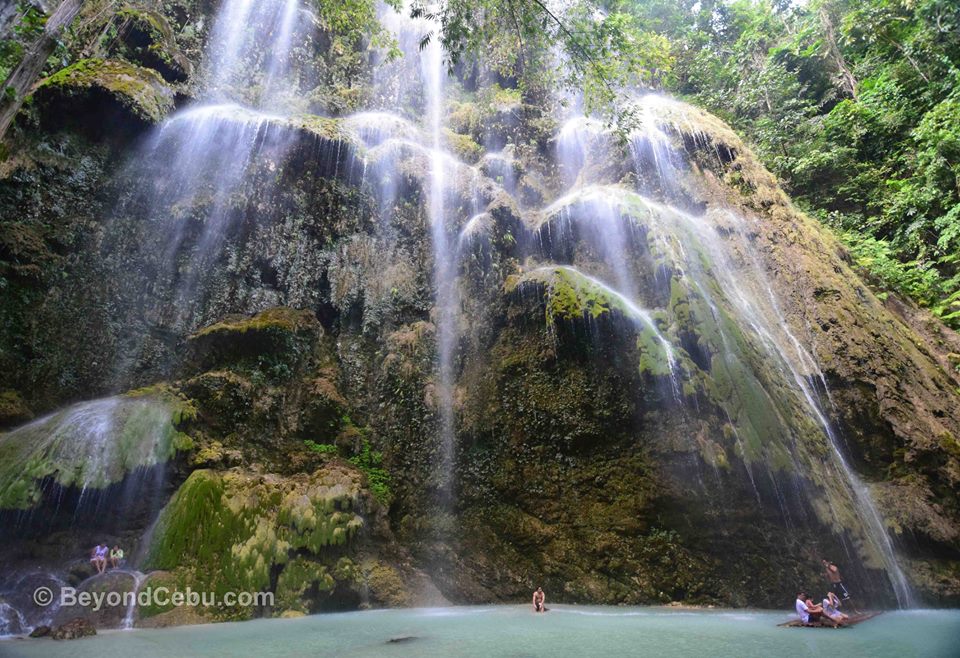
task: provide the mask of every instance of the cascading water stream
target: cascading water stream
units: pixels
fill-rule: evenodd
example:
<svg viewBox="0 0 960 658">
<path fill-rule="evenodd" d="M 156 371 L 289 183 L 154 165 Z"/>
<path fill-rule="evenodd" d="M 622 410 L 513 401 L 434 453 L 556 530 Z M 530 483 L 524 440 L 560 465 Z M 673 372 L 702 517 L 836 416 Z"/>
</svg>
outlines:
<svg viewBox="0 0 960 658">
<path fill-rule="evenodd" d="M 433 287 L 435 292 L 436 380 L 435 384 L 438 421 L 439 459 L 436 465 L 441 508 L 452 506 L 455 436 L 454 393 L 455 381 L 455 351 L 457 339 L 458 293 L 457 289 L 458 243 L 451 240 L 450 230 L 456 223 L 448 206 L 448 198 L 455 186 L 464 184 L 463 166 L 446 151 L 444 133 L 446 67 L 443 49 L 437 34 L 433 34 L 428 44 L 421 48 L 421 38 L 438 27 L 432 20 L 408 18 L 409 10 L 398 13 L 389 12 L 382 17 L 385 25 L 394 32 L 406 61 L 419 62 L 419 77 L 422 85 L 421 96 L 424 108 L 428 166 L 427 207 L 433 258 Z M 418 136 L 408 127 L 397 124 L 395 120 L 367 130 L 366 140 L 369 145 L 373 136 L 376 147 L 381 148 L 399 137 L 399 145 L 408 142 L 413 149 L 424 149 L 417 142 Z M 393 130 L 390 140 L 377 139 L 384 125 L 392 124 Z M 402 94 L 398 91 L 397 105 L 401 102 Z"/>
<path fill-rule="evenodd" d="M 456 337 L 456 316 L 455 265 L 447 237 L 445 197 L 446 189 L 445 166 L 442 148 L 443 92 L 443 81 L 445 74 L 442 49 L 438 39 L 433 38 L 422 59 L 427 86 L 427 102 L 431 136 L 429 210 L 434 256 L 434 280 L 437 310 L 438 394 L 441 452 L 441 489 L 448 505 L 451 494 L 454 453 L 454 421 L 453 398 L 454 377 L 453 362 Z"/>
<path fill-rule="evenodd" d="M 631 300 L 637 297 L 626 259 L 629 249 L 623 227 L 634 225 L 623 217 L 642 208 L 650 215 L 644 219 L 650 233 L 648 238 L 667 254 L 680 282 L 684 281 L 707 303 L 727 352 L 734 349 L 724 329 L 716 293 L 731 302 L 738 318 L 757 338 L 761 346 L 799 396 L 800 402 L 832 447 L 833 466 L 847 489 L 847 496 L 866 537 L 886 573 L 900 607 L 913 603 L 906 579 L 899 566 L 893 546 L 868 491 L 847 463 L 834 428 L 824 413 L 817 394 L 804 372 L 821 381 L 827 391 L 823 373 L 789 328 L 765 274 L 747 245 L 745 269 L 733 265 L 726 240 L 707 217 L 696 217 L 674 207 L 664 205 L 614 186 L 583 186 L 594 174 L 590 169 L 601 157 L 589 150 L 602 140 L 603 128 L 585 119 L 569 119 L 558 135 L 558 153 L 568 181 L 574 181 L 574 187 L 543 212 L 548 217 L 561 217 L 561 222 L 546 221 L 539 229 L 542 249 L 545 241 L 544 230 L 568 234 L 559 236 L 551 235 L 546 240 L 568 240 L 574 236 L 566 232 L 575 225 L 598 245 L 604 261 L 611 269 L 619 286 Z M 648 97 L 641 105 L 641 125 L 632 132 L 629 147 L 642 186 L 648 186 L 669 200 L 677 199 L 682 161 L 655 114 L 656 99 Z M 744 280 L 754 281 L 761 294 L 748 293 Z M 746 468 L 758 500 L 760 495 L 749 463 Z M 735 423 L 731 422 L 740 450 L 744 450 Z M 769 472 L 779 499 L 781 488 Z M 742 232 L 742 219 L 737 217 L 733 223 Z M 653 179 L 647 176 L 646 166 L 653 166 Z M 707 270 L 701 261 L 705 257 L 712 262 Z"/>
<path fill-rule="evenodd" d="M 256 186 L 261 199 L 270 194 L 269 185 L 251 175 L 251 168 L 282 156 L 290 146 L 289 133 L 278 126 L 295 101 L 299 72 L 296 50 L 310 41 L 315 19 L 298 0 L 225 0 L 219 7 L 207 48 L 205 90 L 200 101 L 178 112 L 154 130 L 125 171 L 134 183 L 133 207 L 144 206 L 149 219 L 170 230 L 159 230 L 163 243 L 142 244 L 143 251 L 157 253 L 161 262 L 149 284 L 156 296 L 157 308 L 150 311 L 156 324 L 191 331 L 202 318 L 195 310 L 206 273 L 223 250 L 224 237 L 249 210 L 237 207 L 236 198 L 248 186 Z M 14 511 L 17 529 L 31 524 L 38 505 L 51 495 L 54 518 L 61 513 L 68 493 L 74 526 L 91 518 L 121 523 L 124 509 L 153 501 L 164 486 L 165 475 L 159 470 L 176 451 L 177 432 L 172 423 L 172 408 L 167 400 L 119 396 L 77 404 L 0 436 L 0 508 Z M 125 382 L 148 338 L 146 332 L 132 339 L 142 346 L 130 357 L 113 363 L 113 382 Z M 120 204 L 113 216 L 124 221 L 128 207 Z M 137 589 L 145 576 L 139 572 L 129 572 Z M 133 607 L 125 615 L 124 628 L 133 626 Z M 152 518 L 160 509 L 156 506 L 139 512 Z M 150 290 L 137 290 L 140 297 Z"/>
<path fill-rule="evenodd" d="M 128 574 L 133 580 L 133 585 L 130 591 L 133 593 L 126 606 L 124 616 L 121 623 L 121 628 L 125 630 L 133 629 L 136 620 L 137 608 L 137 596 L 143 583 L 146 579 L 148 575 L 136 570 L 123 570 L 122 573 Z"/>
<path fill-rule="evenodd" d="M 636 323 L 639 328 L 650 331 L 663 349 L 667 359 L 671 373 L 675 372 L 676 364 L 676 357 L 673 347 L 660 331 L 649 311 L 640 307 L 626 295 L 611 287 L 602 281 L 571 266 L 563 265 L 559 266 L 547 266 L 539 268 L 533 272 L 565 271 L 570 272 L 594 285 L 606 295 L 613 298 L 624 306 L 630 319 Z"/>
<path fill-rule="evenodd" d="M 769 309 L 765 312 L 759 309 L 760 299 L 749 295 L 741 284 L 723 239 L 711 223 L 671 207 L 668 213 L 651 213 L 652 216 L 672 216 L 685 223 L 689 231 L 705 244 L 714 261 L 713 273 L 720 276 L 722 289 L 738 308 L 741 316 L 748 320 L 772 357 L 777 358 L 784 364 L 796 388 L 801 394 L 805 404 L 829 442 L 837 469 L 852 495 L 857 515 L 865 529 L 866 538 L 873 544 L 883 564 L 900 607 L 912 607 L 913 599 L 909 585 L 899 564 L 891 541 L 869 492 L 849 465 L 840 447 L 840 440 L 822 408 L 819 397 L 807 378 L 798 368 L 803 368 L 822 382 L 826 391 L 826 380 L 813 358 L 802 346 L 791 330 L 763 270 L 752 251 L 744 249 L 749 256 L 746 264 L 749 275 L 766 293 Z M 676 157 L 672 149 L 665 150 L 666 136 L 649 113 L 643 127 L 648 131 L 640 141 L 650 144 L 657 155 L 658 176 L 664 180 L 664 189 L 675 189 L 676 168 L 672 164 Z M 744 219 L 730 213 L 736 227 L 742 232 Z M 699 283 L 698 288 L 704 296 L 708 295 L 706 287 Z M 798 365 L 786 355 L 792 353 L 797 357 Z M 773 326 L 765 319 L 771 315 L 776 322 Z"/>
<path fill-rule="evenodd" d="M 868 489 L 850 466 L 840 447 L 840 440 L 833 425 L 826 416 L 817 392 L 805 376 L 785 358 L 797 385 L 825 433 L 828 439 L 841 475 L 849 485 L 856 501 L 860 516 L 870 530 L 868 536 L 875 544 L 882 558 L 899 606 L 908 608 L 914 605 L 913 595 L 907 579 L 900 566 L 892 543 Z M 780 354 L 787 354 L 787 348 L 792 346 L 800 364 L 820 380 L 825 390 L 829 394 L 826 378 L 811 354 L 805 350 L 790 328 L 771 287 L 766 285 L 769 303 L 788 341 L 785 346 L 782 341 L 773 341 Z M 750 251 L 750 265 L 758 277 L 762 277 L 762 270 L 754 254 Z M 744 219 L 734 215 L 734 220 L 742 226 Z M 735 286 L 735 280 L 729 284 Z"/>
<path fill-rule="evenodd" d="M 172 424 L 173 407 L 163 399 L 118 397 L 81 403 L 46 416 L 0 436 L 0 455 L 3 468 L 0 472 L 0 509 L 29 511 L 23 521 L 28 522 L 33 509 L 48 495 L 62 496 L 65 488 L 80 492 L 72 510 L 63 510 L 75 516 L 86 509 L 88 492 L 97 492 L 91 504 L 98 504 L 107 488 L 131 478 L 126 492 L 118 491 L 111 495 L 128 495 L 135 500 L 147 494 L 146 490 L 155 486 L 150 468 L 164 463 L 176 449 L 177 432 Z M 123 501 L 114 499 L 117 514 Z"/>
</svg>

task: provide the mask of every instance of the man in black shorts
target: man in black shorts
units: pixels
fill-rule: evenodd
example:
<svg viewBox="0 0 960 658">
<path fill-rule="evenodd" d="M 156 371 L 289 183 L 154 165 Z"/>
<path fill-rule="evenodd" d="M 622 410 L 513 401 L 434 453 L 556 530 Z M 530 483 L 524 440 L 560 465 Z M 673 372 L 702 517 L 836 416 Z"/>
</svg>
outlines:
<svg viewBox="0 0 960 658">
<path fill-rule="evenodd" d="M 841 575 L 837 566 L 826 559 L 822 559 L 822 563 L 826 574 L 830 583 L 830 590 L 844 601 L 850 601 L 850 595 L 843 583 Z"/>
</svg>

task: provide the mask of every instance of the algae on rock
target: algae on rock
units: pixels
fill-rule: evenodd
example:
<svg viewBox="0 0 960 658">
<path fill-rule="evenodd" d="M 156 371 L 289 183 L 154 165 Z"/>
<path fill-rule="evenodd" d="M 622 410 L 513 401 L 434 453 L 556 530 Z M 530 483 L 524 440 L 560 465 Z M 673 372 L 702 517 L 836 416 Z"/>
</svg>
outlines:
<svg viewBox="0 0 960 658">
<path fill-rule="evenodd" d="M 323 592 L 333 589 L 337 564 L 364 527 L 364 516 L 372 502 L 362 493 L 360 472 L 344 464 L 333 462 L 313 473 L 287 477 L 236 470 L 222 472 L 195 470 L 161 512 L 146 560 L 148 567 L 172 572 L 179 583 L 199 591 L 217 592 L 219 602 L 225 592 L 277 591 L 276 610 L 300 610 L 312 603 L 303 597 L 312 582 Z M 222 618 L 248 617 L 254 612 L 248 608 L 219 605 L 208 612 Z"/>
<path fill-rule="evenodd" d="M 29 509 L 40 504 L 43 497 L 42 483 L 48 478 L 61 487 L 104 489 L 137 470 L 168 462 L 177 452 L 193 448 L 192 439 L 177 428 L 195 412 L 190 405 L 174 395 L 152 392 L 133 392 L 127 395 L 81 403 L 44 417 L 0 436 L 0 509 Z"/>
<path fill-rule="evenodd" d="M 35 101 L 40 107 L 42 117 L 53 126 L 69 125 L 88 128 L 95 133 L 105 134 L 109 129 L 104 120 L 120 118 L 143 124 L 158 124 L 174 107 L 174 95 L 161 76 L 154 71 L 124 61 L 95 59 L 83 59 L 41 81 L 34 93 Z M 73 107 L 68 113 L 57 105 L 70 103 Z"/>
</svg>

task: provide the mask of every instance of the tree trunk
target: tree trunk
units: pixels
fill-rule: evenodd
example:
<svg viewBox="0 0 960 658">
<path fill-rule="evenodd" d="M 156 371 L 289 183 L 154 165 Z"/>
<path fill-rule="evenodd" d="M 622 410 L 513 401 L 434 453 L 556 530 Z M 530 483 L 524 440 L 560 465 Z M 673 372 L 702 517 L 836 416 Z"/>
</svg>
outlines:
<svg viewBox="0 0 960 658">
<path fill-rule="evenodd" d="M 826 44 L 829 55 L 834 62 L 838 70 L 842 88 L 851 98 L 856 99 L 858 85 L 857 81 L 846 62 L 838 45 L 832 18 L 830 16 L 825 6 L 821 5 L 818 13 L 823 27 Z"/>
<path fill-rule="evenodd" d="M 74 20 L 85 0 L 64 0 L 46 21 L 43 33 L 27 50 L 18 66 L 14 68 L 3 85 L 0 100 L 0 140 L 2 140 L 23 102 L 42 72 L 46 61 L 56 48 L 60 35 Z"/>
</svg>

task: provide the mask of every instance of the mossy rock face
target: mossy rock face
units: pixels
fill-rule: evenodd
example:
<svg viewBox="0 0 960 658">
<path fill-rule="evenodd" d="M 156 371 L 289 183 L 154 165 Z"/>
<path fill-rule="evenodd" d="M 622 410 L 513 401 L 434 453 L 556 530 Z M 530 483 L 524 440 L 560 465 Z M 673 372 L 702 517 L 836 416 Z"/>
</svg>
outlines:
<svg viewBox="0 0 960 658">
<path fill-rule="evenodd" d="M 322 335 L 322 329 L 312 311 L 277 306 L 252 316 L 230 316 L 216 323 L 203 328 L 191 335 L 188 340 L 194 362 L 198 368 L 209 368 L 215 365 L 236 362 L 261 356 L 268 356 L 287 361 L 307 352 L 312 344 Z"/>
<path fill-rule="evenodd" d="M 506 292 L 521 295 L 531 292 L 530 288 L 539 288 L 543 290 L 547 323 L 552 324 L 558 320 L 572 321 L 597 318 L 615 311 L 629 317 L 629 311 L 623 301 L 605 290 L 595 282 L 572 268 L 561 266 L 546 266 L 509 278 L 505 287 Z"/>
<path fill-rule="evenodd" d="M 0 391 L 0 428 L 7 428 L 27 421 L 33 418 L 33 415 L 26 403 L 18 392 L 13 390 Z"/>
<path fill-rule="evenodd" d="M 365 569 L 365 579 L 366 585 L 369 589 L 372 603 L 386 607 L 404 607 L 411 604 L 411 595 L 407 586 L 397 569 L 390 565 L 382 562 L 376 562 Z"/>
<path fill-rule="evenodd" d="M 336 367 L 329 366 L 322 369 L 303 383 L 307 396 L 299 420 L 299 433 L 303 436 L 321 443 L 329 443 L 330 437 L 338 437 L 345 416 L 349 407 L 348 402 L 338 389 L 338 374 Z M 344 443 L 350 443 L 350 437 L 344 437 Z"/>
<path fill-rule="evenodd" d="M 122 46 L 121 51 L 126 58 L 147 68 L 155 70 L 167 81 L 175 83 L 185 82 L 192 72 L 193 66 L 177 47 L 171 27 L 165 16 L 159 13 L 130 6 L 125 6 L 118 11 L 115 19 L 118 26 L 118 41 Z"/>
<path fill-rule="evenodd" d="M 356 135 L 345 126 L 341 120 L 332 118 L 309 114 L 298 114 L 286 120 L 291 126 L 304 131 L 323 141 L 332 142 L 356 142 Z"/>
<path fill-rule="evenodd" d="M 673 366 L 663 339 L 659 332 L 653 315 L 629 302 L 626 298 L 592 278 L 569 266 L 544 266 L 520 274 L 507 277 L 505 290 L 513 302 L 521 307 L 542 305 L 547 327 L 553 328 L 559 322 L 568 326 L 583 325 L 589 335 L 591 331 L 597 336 L 612 333 L 636 336 L 636 355 L 639 372 L 656 377 L 670 377 Z"/>
<path fill-rule="evenodd" d="M 42 124 L 49 129 L 72 128 L 84 131 L 95 137 L 105 137 L 124 132 L 139 132 L 150 125 L 159 123 L 174 107 L 174 93 L 158 73 L 128 62 L 98 59 L 83 59 L 41 81 L 33 95 L 34 100 L 40 111 Z"/>
<path fill-rule="evenodd" d="M 274 610 L 312 610 L 323 603 L 323 599 L 341 585 L 352 589 L 355 573 L 346 567 L 345 557 L 365 526 L 364 516 L 377 504 L 361 490 L 362 473 L 347 465 L 334 461 L 313 473 L 284 477 L 239 471 L 216 472 L 207 470 L 194 471 L 162 511 L 147 557 L 147 566 L 172 572 L 178 583 L 195 591 L 236 592 L 274 591 L 277 597 Z M 208 611 L 218 618 L 246 618 L 258 612 L 248 608 L 220 606 Z"/>
<path fill-rule="evenodd" d="M 483 149 L 468 135 L 461 134 L 448 129 L 444 131 L 443 136 L 449 148 L 460 158 L 466 162 L 473 163 L 477 162 L 482 154 Z"/>
<path fill-rule="evenodd" d="M 64 488 L 68 486 L 101 489 L 118 482 L 133 471 L 166 462 L 181 450 L 189 450 L 194 446 L 191 438 L 178 430 L 178 425 L 195 413 L 190 405 L 174 395 L 148 391 L 78 404 L 40 419 L 0 436 L 0 509 L 29 509 L 41 502 L 43 495 L 41 483 L 48 478 Z"/>
<path fill-rule="evenodd" d="M 255 412 L 254 405 L 257 391 L 247 376 L 228 370 L 210 370 L 182 383 L 183 390 L 196 402 L 201 418 L 207 426 L 217 429 L 224 429 L 228 431 L 237 426 L 248 423 Z"/>
</svg>

